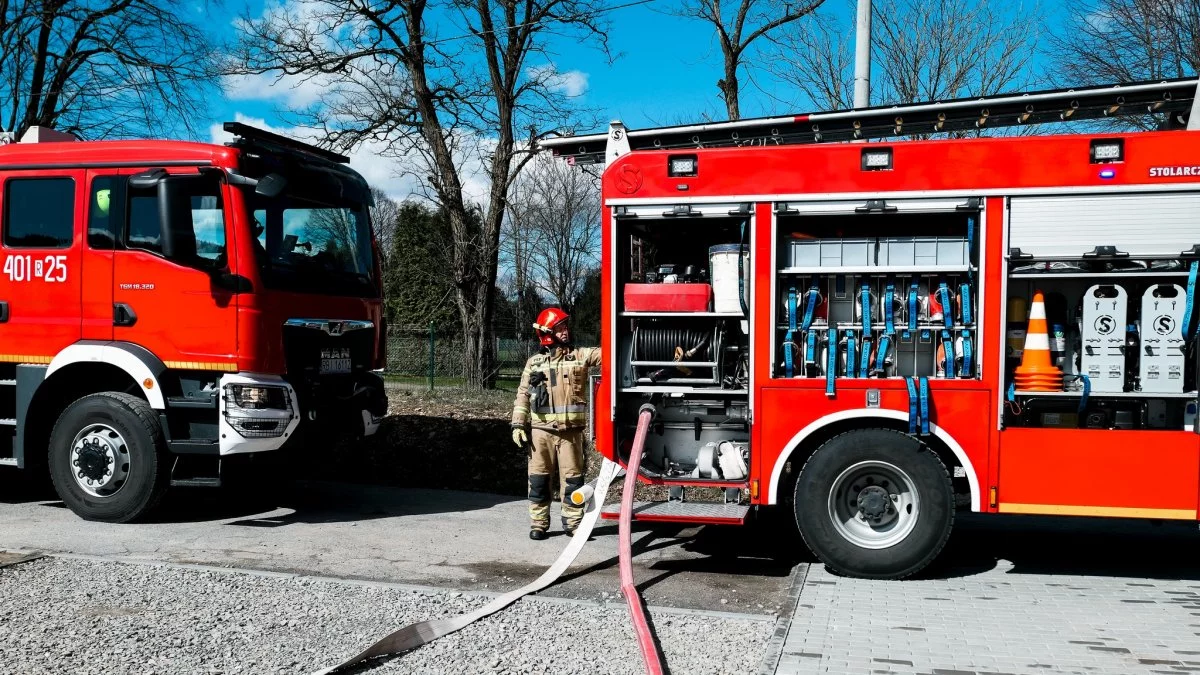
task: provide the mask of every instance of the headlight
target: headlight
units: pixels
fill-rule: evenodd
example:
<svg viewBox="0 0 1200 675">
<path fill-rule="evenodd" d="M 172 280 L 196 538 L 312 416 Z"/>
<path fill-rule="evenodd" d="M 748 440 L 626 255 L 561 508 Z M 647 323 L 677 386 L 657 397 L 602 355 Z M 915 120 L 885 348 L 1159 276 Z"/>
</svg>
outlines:
<svg viewBox="0 0 1200 675">
<path fill-rule="evenodd" d="M 289 410 L 286 389 L 279 387 L 256 385 L 230 384 L 225 387 L 227 397 L 226 406 L 250 410 Z"/>
</svg>

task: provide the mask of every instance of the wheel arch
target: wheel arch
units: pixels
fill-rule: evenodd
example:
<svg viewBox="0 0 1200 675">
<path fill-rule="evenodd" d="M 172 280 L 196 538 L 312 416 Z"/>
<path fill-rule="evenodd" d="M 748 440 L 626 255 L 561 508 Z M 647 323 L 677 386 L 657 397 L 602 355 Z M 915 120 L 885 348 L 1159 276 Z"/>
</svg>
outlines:
<svg viewBox="0 0 1200 675">
<path fill-rule="evenodd" d="M 156 410 L 165 410 L 165 400 L 162 385 L 167 373 L 166 366 L 147 350 L 136 345 L 125 343 L 83 341 L 67 347 L 52 359 L 30 399 L 16 450 L 22 467 L 34 459 L 35 464 L 44 458 L 53 428 L 62 412 L 74 401 L 88 395 L 106 391 L 124 392 L 140 397 Z"/>
<path fill-rule="evenodd" d="M 775 505 L 784 501 L 792 488 L 803 464 L 822 444 L 834 437 L 848 431 L 870 428 L 883 428 L 908 433 L 908 416 L 904 412 L 874 408 L 866 408 L 835 412 L 815 420 L 803 428 L 788 441 L 772 468 L 770 478 L 767 504 Z M 953 474 L 956 467 L 963 469 L 970 495 L 970 507 L 972 511 L 981 511 L 981 494 L 978 475 L 966 451 L 944 428 L 930 424 L 930 436 L 919 437 L 942 461 Z"/>
</svg>

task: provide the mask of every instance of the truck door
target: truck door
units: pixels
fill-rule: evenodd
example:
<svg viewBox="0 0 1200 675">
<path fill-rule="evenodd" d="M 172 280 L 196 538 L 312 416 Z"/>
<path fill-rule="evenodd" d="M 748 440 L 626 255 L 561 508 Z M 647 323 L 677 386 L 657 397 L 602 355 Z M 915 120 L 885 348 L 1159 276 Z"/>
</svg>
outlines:
<svg viewBox="0 0 1200 675">
<path fill-rule="evenodd" d="M 113 340 L 113 261 L 114 251 L 120 239 L 124 213 L 124 177 L 113 169 L 87 171 L 86 224 L 86 241 L 81 248 L 82 306 L 82 337 L 86 340 Z"/>
<path fill-rule="evenodd" d="M 0 174 L 2 185 L 0 201 L 3 270 L 0 276 L 0 360 L 9 362 L 46 363 L 60 350 L 81 338 L 81 288 L 82 208 L 85 198 L 84 171 L 62 169 Z"/>
<path fill-rule="evenodd" d="M 235 371 L 236 341 L 236 288 L 223 281 L 229 265 L 227 243 L 233 239 L 228 235 L 227 188 L 215 175 L 194 175 L 170 179 L 170 190 L 160 185 L 142 186 L 131 177 L 125 184 L 123 242 L 113 254 L 112 319 L 114 340 L 136 343 L 158 356 L 169 368 Z M 164 208 L 161 201 L 168 193 L 174 204 Z M 168 213 L 170 232 L 164 228 L 163 214 Z"/>
</svg>

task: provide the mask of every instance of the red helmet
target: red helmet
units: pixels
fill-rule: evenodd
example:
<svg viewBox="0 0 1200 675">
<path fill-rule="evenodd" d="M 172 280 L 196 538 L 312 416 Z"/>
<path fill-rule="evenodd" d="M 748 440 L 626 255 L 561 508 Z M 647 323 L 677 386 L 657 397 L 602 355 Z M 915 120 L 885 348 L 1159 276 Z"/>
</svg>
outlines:
<svg viewBox="0 0 1200 675">
<path fill-rule="evenodd" d="M 556 341 L 552 330 L 559 324 L 568 320 L 569 317 L 567 313 L 561 309 L 556 307 L 551 307 L 542 311 L 538 316 L 533 326 L 539 338 L 541 345 L 546 346 L 552 346 Z"/>
</svg>

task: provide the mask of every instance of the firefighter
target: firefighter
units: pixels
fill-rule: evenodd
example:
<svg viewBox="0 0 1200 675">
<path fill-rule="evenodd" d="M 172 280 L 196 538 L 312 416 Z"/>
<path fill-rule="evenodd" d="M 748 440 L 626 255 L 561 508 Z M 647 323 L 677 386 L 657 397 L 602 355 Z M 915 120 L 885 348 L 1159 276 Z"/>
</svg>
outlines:
<svg viewBox="0 0 1200 675">
<path fill-rule="evenodd" d="M 514 405 L 511 424 L 513 442 L 520 447 L 530 446 L 528 473 L 531 527 L 530 539 L 546 540 L 550 526 L 551 476 L 558 472 L 561 521 L 564 531 L 571 537 L 582 519 L 584 508 L 570 505 L 569 495 L 583 485 L 584 459 L 583 451 L 584 433 L 587 420 L 587 392 L 589 369 L 600 365 L 601 352 L 599 348 L 575 347 L 571 339 L 567 313 L 553 306 L 541 312 L 533 325 L 541 345 L 540 351 L 529 358 L 524 369 Z"/>
</svg>

